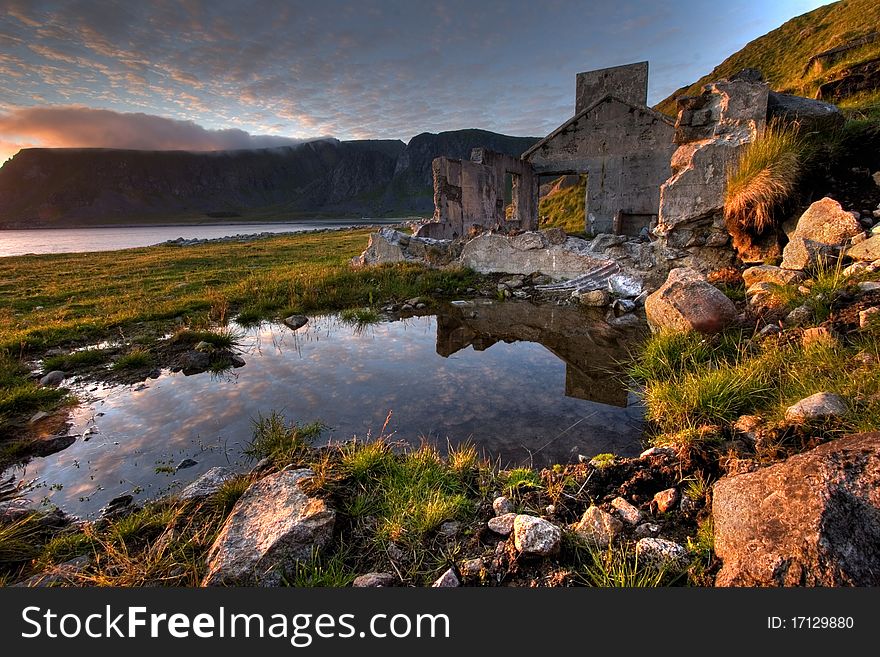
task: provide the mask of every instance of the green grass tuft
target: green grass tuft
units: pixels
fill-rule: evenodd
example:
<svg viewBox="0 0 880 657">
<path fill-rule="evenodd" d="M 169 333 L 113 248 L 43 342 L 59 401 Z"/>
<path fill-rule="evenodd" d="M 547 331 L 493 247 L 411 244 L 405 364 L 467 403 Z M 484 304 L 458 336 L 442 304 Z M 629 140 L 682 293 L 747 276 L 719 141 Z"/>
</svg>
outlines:
<svg viewBox="0 0 880 657">
<path fill-rule="evenodd" d="M 148 349 L 141 348 L 136 348 L 125 354 L 120 356 L 118 360 L 113 363 L 113 368 L 117 370 L 136 369 L 147 367 L 154 363 L 154 358 Z"/>
<path fill-rule="evenodd" d="M 319 438 L 325 426 L 319 422 L 303 425 L 295 423 L 288 423 L 281 414 L 274 411 L 267 417 L 261 415 L 255 420 L 252 440 L 243 451 L 244 455 L 250 459 L 256 461 L 267 458 L 276 463 L 296 463 L 304 456 L 315 440 Z"/>
</svg>

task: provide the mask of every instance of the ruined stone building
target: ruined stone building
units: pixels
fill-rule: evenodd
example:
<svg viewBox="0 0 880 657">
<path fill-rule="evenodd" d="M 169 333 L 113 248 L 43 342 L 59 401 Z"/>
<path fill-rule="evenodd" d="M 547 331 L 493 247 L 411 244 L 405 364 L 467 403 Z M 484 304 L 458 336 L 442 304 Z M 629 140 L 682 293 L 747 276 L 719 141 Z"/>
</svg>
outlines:
<svg viewBox="0 0 880 657">
<path fill-rule="evenodd" d="M 526 152 L 523 157 L 537 175 L 587 174 L 587 189 L 585 203 L 586 229 L 589 234 L 608 233 L 638 235 L 640 230 L 655 223 L 659 212 L 659 186 L 670 176 L 670 159 L 673 152 L 674 123 L 670 118 L 647 107 L 648 62 L 633 64 L 577 74 L 575 115 Z"/>
</svg>

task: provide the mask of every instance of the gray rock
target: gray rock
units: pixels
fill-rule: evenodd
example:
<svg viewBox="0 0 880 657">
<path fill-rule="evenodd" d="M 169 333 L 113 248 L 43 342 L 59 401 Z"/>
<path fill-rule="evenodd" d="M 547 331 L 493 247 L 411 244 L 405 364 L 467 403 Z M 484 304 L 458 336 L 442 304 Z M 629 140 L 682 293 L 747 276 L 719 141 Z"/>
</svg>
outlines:
<svg viewBox="0 0 880 657">
<path fill-rule="evenodd" d="M 626 298 L 631 299 L 637 297 L 642 293 L 643 287 L 642 281 L 634 276 L 622 274 L 619 274 L 609 277 L 609 289 L 611 293 L 620 298 Z"/>
<path fill-rule="evenodd" d="M 393 585 L 397 580 L 396 576 L 391 573 L 385 572 L 372 572 L 356 577 L 352 583 L 352 587 L 357 588 L 372 588 L 389 587 Z"/>
<path fill-rule="evenodd" d="M 482 558 L 474 558 L 466 560 L 460 564 L 459 571 L 464 578 L 478 578 L 484 576 L 486 572 L 485 564 Z"/>
<path fill-rule="evenodd" d="M 759 330 L 757 334 L 759 338 L 764 338 L 773 335 L 777 335 L 781 333 L 782 329 L 776 324 L 768 324 Z"/>
<path fill-rule="evenodd" d="M 283 320 L 283 323 L 291 329 L 296 330 L 304 326 L 309 322 L 308 317 L 300 315 L 291 315 Z"/>
<path fill-rule="evenodd" d="M 493 501 L 493 509 L 496 515 L 500 516 L 506 514 L 515 512 L 515 507 L 512 501 L 507 496 L 498 496 Z"/>
<path fill-rule="evenodd" d="M 813 266 L 821 259 L 834 255 L 847 244 L 849 239 L 863 231 L 862 227 L 852 214 L 843 210 L 838 202 L 830 198 L 826 197 L 813 203 L 798 220 L 797 226 L 783 252 L 782 268 L 800 270 Z"/>
<path fill-rule="evenodd" d="M 55 370 L 48 373 L 41 378 L 40 377 L 39 383 L 43 386 L 56 387 L 61 384 L 66 377 L 66 375 L 63 371 Z"/>
<path fill-rule="evenodd" d="M 490 519 L 487 524 L 489 529 L 496 533 L 505 536 L 509 535 L 513 530 L 516 513 L 509 512 Z"/>
<path fill-rule="evenodd" d="M 637 539 L 655 536 L 659 532 L 661 528 L 659 525 L 651 523 L 643 523 L 637 526 L 633 534 L 636 539 Z"/>
<path fill-rule="evenodd" d="M 640 564 L 656 568 L 669 567 L 676 570 L 684 568 L 688 565 L 689 561 L 688 551 L 685 547 L 673 541 L 660 538 L 646 537 L 638 540 L 636 544 L 636 556 Z"/>
<path fill-rule="evenodd" d="M 427 266 L 444 266 L 454 261 L 460 253 L 460 245 L 448 239 L 434 239 L 421 234 L 423 232 L 430 232 L 433 223 L 429 222 L 418 229 L 413 236 L 386 227 L 370 235 L 368 246 L 361 255 L 352 259 L 351 265 L 358 267 L 392 262 L 418 262 Z"/>
<path fill-rule="evenodd" d="M 509 238 L 509 243 L 512 248 L 521 251 L 527 251 L 539 249 L 543 249 L 545 245 L 542 235 L 538 232 L 526 232 Z"/>
<path fill-rule="evenodd" d="M 624 299 L 616 299 L 613 304 L 612 307 L 615 313 L 622 314 L 631 312 L 635 310 L 636 306 L 635 302 L 629 299 Z"/>
<path fill-rule="evenodd" d="M 189 351 L 181 356 L 181 365 L 184 375 L 188 375 L 197 374 L 206 371 L 210 366 L 211 362 L 209 354 L 203 352 Z"/>
<path fill-rule="evenodd" d="M 795 326 L 801 326 L 810 322 L 813 320 L 813 311 L 808 305 L 803 305 L 796 308 L 789 313 L 784 320 L 786 325 L 790 327 Z"/>
<path fill-rule="evenodd" d="M 198 465 L 198 462 L 190 458 L 186 458 L 179 463 L 176 467 L 176 470 L 180 470 L 189 468 Z"/>
<path fill-rule="evenodd" d="M 713 487 L 714 548 L 723 565 L 716 579 L 716 586 L 880 586 L 880 481 L 880 432 L 849 436 L 831 441 L 804 453 L 793 456 L 783 462 L 748 473 L 723 477 Z"/>
<path fill-rule="evenodd" d="M 874 281 L 863 281 L 858 283 L 858 287 L 861 292 L 871 292 L 875 291 L 880 290 L 880 282 Z"/>
<path fill-rule="evenodd" d="M 449 521 L 442 523 L 438 529 L 438 534 L 445 537 L 453 537 L 458 534 L 461 528 L 461 523 L 457 521 Z"/>
<path fill-rule="evenodd" d="M 204 499 L 213 495 L 219 491 L 225 483 L 236 477 L 235 471 L 230 468 L 220 466 L 216 466 L 201 475 L 182 490 L 177 496 L 178 500 L 183 501 L 192 501 Z"/>
<path fill-rule="evenodd" d="M 526 556 L 548 556 L 558 553 L 561 545 L 562 532 L 558 527 L 546 520 L 532 516 L 519 514 L 515 517 L 513 525 L 514 544 L 517 551 Z"/>
<path fill-rule="evenodd" d="M 613 542 L 621 532 L 623 528 L 622 522 L 610 514 L 593 505 L 586 510 L 579 521 L 572 527 L 573 531 L 587 541 L 601 548 L 605 548 Z"/>
<path fill-rule="evenodd" d="M 836 105 L 819 100 L 788 94 L 770 91 L 767 104 L 768 120 L 776 118 L 788 123 L 797 121 L 803 134 L 811 132 L 823 132 L 833 130 L 843 125 L 845 120 L 841 111 Z"/>
<path fill-rule="evenodd" d="M 602 233 L 596 236 L 590 243 L 590 249 L 595 252 L 600 253 L 609 248 L 623 244 L 626 240 L 626 236 Z"/>
<path fill-rule="evenodd" d="M 238 501 L 220 531 L 207 556 L 208 571 L 202 586 L 227 585 L 276 585 L 280 583 L 282 573 L 291 569 L 297 561 L 311 559 L 315 551 L 321 549 L 331 540 L 336 513 L 324 500 L 308 496 L 300 487 L 303 481 L 315 475 L 310 469 L 281 471 L 267 476 L 251 485 Z"/>
<path fill-rule="evenodd" d="M 435 588 L 446 588 L 459 587 L 461 583 L 457 576 L 452 568 L 450 568 L 442 574 L 431 586 Z"/>
<path fill-rule="evenodd" d="M 837 394 L 826 392 L 820 392 L 799 401 L 787 409 L 785 413 L 785 419 L 790 422 L 801 422 L 815 420 L 821 420 L 844 415 L 847 411 L 847 405 L 844 399 Z"/>
<path fill-rule="evenodd" d="M 611 505 L 616 509 L 618 513 L 623 519 L 627 523 L 631 525 L 638 525 L 642 519 L 642 514 L 637 508 L 622 497 L 617 497 L 612 500 Z"/>
<path fill-rule="evenodd" d="M 572 298 L 577 300 L 581 305 L 589 307 L 604 307 L 610 304 L 611 298 L 610 294 L 607 290 L 599 289 L 598 290 L 576 291 L 572 293 Z"/>
<path fill-rule="evenodd" d="M 665 283 L 656 291 L 647 297 L 645 306 L 648 322 L 653 331 L 658 331 L 665 328 L 682 331 L 695 331 L 708 334 L 720 332 L 736 319 L 736 309 L 732 301 L 716 288 L 707 282 L 699 272 L 686 268 L 678 268 L 671 271 Z"/>
</svg>

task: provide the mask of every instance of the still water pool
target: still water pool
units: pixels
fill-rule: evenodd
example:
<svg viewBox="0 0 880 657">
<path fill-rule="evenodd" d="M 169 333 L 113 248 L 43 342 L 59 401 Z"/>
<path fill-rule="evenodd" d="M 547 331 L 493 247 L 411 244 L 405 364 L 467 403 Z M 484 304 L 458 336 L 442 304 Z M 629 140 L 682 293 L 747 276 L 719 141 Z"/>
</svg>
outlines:
<svg viewBox="0 0 880 657">
<path fill-rule="evenodd" d="M 351 326 L 335 316 L 312 317 L 307 325 L 295 332 L 277 323 L 244 329 L 240 351 L 247 365 L 219 375 L 208 372 L 189 376 L 168 372 L 135 386 L 110 386 L 74 382 L 73 388 L 84 402 L 72 413 L 70 433 L 79 436 L 69 448 L 14 469 L 15 477 L 38 482 L 29 498 L 54 504 L 75 515 L 92 516 L 112 498 L 131 492 L 141 501 L 177 489 L 217 464 L 245 470 L 249 465 L 241 452 L 252 436 L 254 420 L 277 410 L 292 422 L 322 421 L 327 427 L 321 442 L 377 437 L 388 419 L 385 435 L 414 445 L 426 439 L 442 449 L 469 441 L 488 457 L 506 466 L 521 464 L 542 466 L 607 452 L 630 456 L 639 452 L 644 410 L 625 386 L 618 364 L 642 335 L 642 328 L 612 325 L 580 308 L 486 301 L 457 302 L 434 315 L 380 322 L 366 327 Z M 176 469 L 187 458 L 197 465 Z"/>
</svg>

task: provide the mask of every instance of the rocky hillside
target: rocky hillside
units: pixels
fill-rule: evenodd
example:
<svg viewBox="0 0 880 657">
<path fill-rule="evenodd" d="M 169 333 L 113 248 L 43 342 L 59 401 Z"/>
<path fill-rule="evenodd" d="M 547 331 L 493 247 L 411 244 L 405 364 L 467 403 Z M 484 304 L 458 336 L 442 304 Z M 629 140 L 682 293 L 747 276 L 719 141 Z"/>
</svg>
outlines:
<svg viewBox="0 0 880 657">
<path fill-rule="evenodd" d="M 751 42 L 692 85 L 680 89 L 657 105 L 656 109 L 671 115 L 676 115 L 675 99 L 681 96 L 697 95 L 703 84 L 730 76 L 745 68 L 756 68 L 762 72 L 774 90 L 833 102 L 841 106 L 864 110 L 880 106 L 880 4 L 874 0 L 841 0 L 789 20 L 778 28 Z"/>
<path fill-rule="evenodd" d="M 396 214 L 429 213 L 433 208 L 430 160 L 437 156 L 468 157 L 473 147 L 483 146 L 518 156 L 536 140 L 474 130 L 464 130 L 436 134 L 424 133 L 413 138 L 408 146 L 397 140 L 348 141 L 320 140 L 296 146 L 271 149 L 221 152 L 145 151 L 101 149 L 23 149 L 0 169 L 0 227 L 13 228 L 241 217 L 253 219 L 322 214 L 368 216 Z"/>
</svg>

